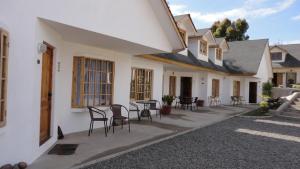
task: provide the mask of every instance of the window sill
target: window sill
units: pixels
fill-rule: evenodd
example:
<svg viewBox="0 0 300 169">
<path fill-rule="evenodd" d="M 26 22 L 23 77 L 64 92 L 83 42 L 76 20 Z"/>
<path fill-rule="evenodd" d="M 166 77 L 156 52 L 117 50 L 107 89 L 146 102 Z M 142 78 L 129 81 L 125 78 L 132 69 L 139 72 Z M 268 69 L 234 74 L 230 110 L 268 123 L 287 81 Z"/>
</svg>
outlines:
<svg viewBox="0 0 300 169">
<path fill-rule="evenodd" d="M 74 113 L 87 113 L 88 111 L 88 109 L 86 108 L 71 108 L 71 112 Z M 109 106 L 102 106 L 100 107 L 95 107 L 97 108 L 104 111 L 108 111 L 110 109 Z"/>
</svg>

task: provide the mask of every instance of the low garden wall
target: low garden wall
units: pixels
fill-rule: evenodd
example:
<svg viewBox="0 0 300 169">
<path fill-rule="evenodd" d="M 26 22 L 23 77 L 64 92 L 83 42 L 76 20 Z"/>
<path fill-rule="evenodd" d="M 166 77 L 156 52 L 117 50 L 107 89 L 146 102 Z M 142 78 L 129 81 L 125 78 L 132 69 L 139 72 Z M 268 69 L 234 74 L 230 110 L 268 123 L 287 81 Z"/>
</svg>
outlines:
<svg viewBox="0 0 300 169">
<path fill-rule="evenodd" d="M 273 87 L 272 90 L 272 96 L 273 98 L 284 97 L 289 96 L 296 92 L 300 92 L 300 89 L 290 88 L 285 88 Z"/>
</svg>

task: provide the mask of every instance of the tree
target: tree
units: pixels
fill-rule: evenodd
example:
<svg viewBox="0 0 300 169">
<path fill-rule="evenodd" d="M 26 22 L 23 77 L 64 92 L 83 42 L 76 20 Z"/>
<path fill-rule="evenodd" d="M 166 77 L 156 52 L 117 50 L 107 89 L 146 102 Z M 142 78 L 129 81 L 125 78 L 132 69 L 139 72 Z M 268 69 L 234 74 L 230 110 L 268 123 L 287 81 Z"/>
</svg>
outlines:
<svg viewBox="0 0 300 169">
<path fill-rule="evenodd" d="M 250 36 L 246 35 L 246 33 L 249 28 L 249 26 L 246 20 L 244 19 L 237 19 L 236 21 L 232 21 L 227 18 L 222 21 L 217 21 L 211 26 L 211 30 L 213 34 L 216 38 L 224 37 L 227 41 L 237 41 L 248 40 Z"/>
</svg>

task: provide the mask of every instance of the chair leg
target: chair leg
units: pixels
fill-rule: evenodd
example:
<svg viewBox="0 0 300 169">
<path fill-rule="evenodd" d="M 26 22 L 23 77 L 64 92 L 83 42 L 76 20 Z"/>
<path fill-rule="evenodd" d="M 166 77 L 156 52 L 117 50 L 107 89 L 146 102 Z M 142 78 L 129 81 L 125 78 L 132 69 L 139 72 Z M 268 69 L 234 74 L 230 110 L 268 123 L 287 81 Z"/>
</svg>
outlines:
<svg viewBox="0 0 300 169">
<path fill-rule="evenodd" d="M 92 122 L 91 120 L 90 124 L 88 136 L 90 136 L 91 130 L 92 125 L 91 127 L 92 123 Z"/>
<path fill-rule="evenodd" d="M 159 109 L 159 115 L 161 120 L 161 111 Z"/>
<path fill-rule="evenodd" d="M 92 126 L 91 133 L 93 133 L 94 121 L 92 121 Z"/>
<path fill-rule="evenodd" d="M 104 121 L 105 136 L 107 137 L 107 121 Z"/>
<path fill-rule="evenodd" d="M 141 119 L 139 114 L 139 110 L 137 110 L 138 121 L 142 120 Z"/>
<path fill-rule="evenodd" d="M 112 116 L 110 119 L 109 126 L 108 130 L 110 130 L 110 129 L 112 126 Z"/>
<path fill-rule="evenodd" d="M 113 132 L 114 134 L 114 129 L 115 123 L 114 125 L 115 121 L 113 118 L 112 122 Z"/>
<path fill-rule="evenodd" d="M 129 132 L 130 134 L 131 129 L 130 124 L 130 120 L 128 118 L 128 122 Z"/>
</svg>

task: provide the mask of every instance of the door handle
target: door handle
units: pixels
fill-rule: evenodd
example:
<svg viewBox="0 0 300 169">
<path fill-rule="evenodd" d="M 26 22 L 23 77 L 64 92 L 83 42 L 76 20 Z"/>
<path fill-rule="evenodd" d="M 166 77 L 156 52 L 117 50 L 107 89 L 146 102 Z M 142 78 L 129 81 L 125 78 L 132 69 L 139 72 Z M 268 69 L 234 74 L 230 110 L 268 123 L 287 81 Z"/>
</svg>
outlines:
<svg viewBox="0 0 300 169">
<path fill-rule="evenodd" d="M 52 97 L 52 93 L 48 93 L 48 97 Z"/>
</svg>

